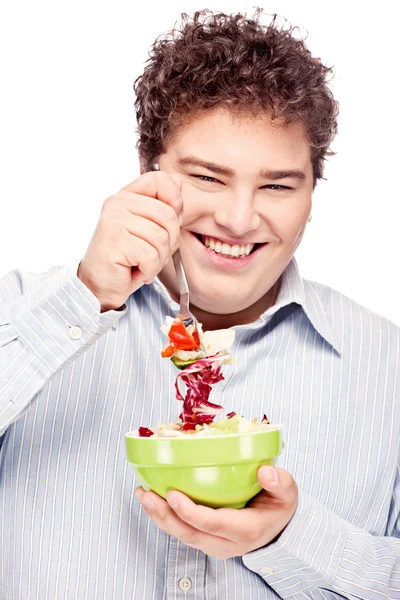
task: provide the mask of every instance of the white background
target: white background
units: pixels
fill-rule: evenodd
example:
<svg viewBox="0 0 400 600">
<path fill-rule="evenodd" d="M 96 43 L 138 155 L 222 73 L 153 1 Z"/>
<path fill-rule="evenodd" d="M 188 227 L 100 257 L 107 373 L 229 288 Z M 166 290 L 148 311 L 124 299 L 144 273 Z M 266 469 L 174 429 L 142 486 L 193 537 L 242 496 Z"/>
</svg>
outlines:
<svg viewBox="0 0 400 600">
<path fill-rule="evenodd" d="M 134 0 L 116 0 L 22 1 L 2 2 L 0 10 L 0 276 L 13 267 L 40 273 L 52 265 L 70 264 L 81 258 L 95 226 L 104 199 L 138 176 L 132 83 L 142 70 L 149 46 L 157 35 L 171 28 L 181 13 L 206 8 L 228 12 L 252 11 L 253 3 L 208 0 L 207 4 L 191 1 L 138 2 Z M 307 44 L 311 51 L 335 69 L 334 92 L 341 105 L 340 131 L 333 148 L 338 154 L 329 161 L 325 174 L 329 181 L 319 184 L 314 196 L 313 218 L 297 255 L 304 276 L 330 285 L 400 324 L 400 293 L 398 261 L 399 173 L 399 103 L 397 89 L 399 53 L 398 46 L 397 2 L 385 0 L 368 9 L 365 2 L 337 2 L 273 0 L 262 5 L 268 13 L 276 12 L 309 33 Z"/>
</svg>

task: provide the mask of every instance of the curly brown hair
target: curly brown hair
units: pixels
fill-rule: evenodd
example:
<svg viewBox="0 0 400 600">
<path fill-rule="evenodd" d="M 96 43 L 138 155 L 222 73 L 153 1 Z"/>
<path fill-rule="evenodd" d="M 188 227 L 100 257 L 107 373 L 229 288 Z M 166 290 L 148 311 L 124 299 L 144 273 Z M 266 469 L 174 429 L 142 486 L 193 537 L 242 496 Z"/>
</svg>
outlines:
<svg viewBox="0 0 400 600">
<path fill-rule="evenodd" d="M 300 122 L 305 125 L 311 149 L 314 183 L 323 176 L 324 159 L 333 153 L 329 148 L 337 130 L 338 105 L 328 87 L 328 76 L 333 70 L 323 65 L 320 59 L 313 57 L 302 39 L 296 39 L 295 33 L 298 28 L 291 27 L 286 20 L 279 26 L 277 15 L 273 15 L 268 25 L 261 24 L 262 9 L 256 9 L 252 18 L 239 14 L 228 15 L 207 10 L 196 12 L 191 20 L 186 14 L 181 14 L 181 23 L 170 32 L 157 38 L 152 47 L 143 73 L 134 83 L 136 98 L 135 105 L 139 136 L 137 146 L 142 163 L 147 169 L 164 150 L 181 125 L 195 114 L 218 106 L 227 107 L 231 110 L 255 114 L 261 110 L 266 111 L 272 119 L 281 118 L 285 124 Z"/>
</svg>

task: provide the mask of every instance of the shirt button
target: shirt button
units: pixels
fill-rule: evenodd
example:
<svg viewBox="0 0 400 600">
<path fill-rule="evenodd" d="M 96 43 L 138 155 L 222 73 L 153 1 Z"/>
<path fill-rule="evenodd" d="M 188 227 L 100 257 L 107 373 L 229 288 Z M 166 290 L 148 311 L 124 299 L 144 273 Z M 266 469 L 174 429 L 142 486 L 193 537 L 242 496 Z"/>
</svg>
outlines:
<svg viewBox="0 0 400 600">
<path fill-rule="evenodd" d="M 179 580 L 178 585 L 180 590 L 185 592 L 191 589 L 192 585 L 192 583 L 191 579 L 187 577 L 184 577 Z"/>
<path fill-rule="evenodd" d="M 274 569 L 272 567 L 268 566 L 261 568 L 262 573 L 266 575 L 272 575 L 274 573 Z"/>
<path fill-rule="evenodd" d="M 70 326 L 69 329 L 69 335 L 71 339 L 76 340 L 80 339 L 82 335 L 82 331 L 80 327 L 76 326 Z"/>
</svg>

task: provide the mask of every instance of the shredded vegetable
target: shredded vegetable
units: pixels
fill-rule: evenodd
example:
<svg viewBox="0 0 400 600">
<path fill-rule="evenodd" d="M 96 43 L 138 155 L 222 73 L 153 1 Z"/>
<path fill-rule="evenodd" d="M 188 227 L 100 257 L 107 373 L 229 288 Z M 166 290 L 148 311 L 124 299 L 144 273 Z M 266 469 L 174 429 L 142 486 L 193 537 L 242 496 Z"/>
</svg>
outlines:
<svg viewBox="0 0 400 600">
<path fill-rule="evenodd" d="M 153 430 L 146 427 L 140 427 L 137 434 L 141 437 L 161 436 L 168 437 L 224 435 L 237 433 L 261 431 L 267 427 L 272 428 L 265 414 L 260 423 L 256 419 L 250 421 L 232 411 L 218 420 L 214 418 L 223 412 L 223 407 L 209 400 L 213 385 L 223 380 L 222 366 L 233 362 L 229 349 L 234 344 L 235 333 L 232 329 L 209 331 L 203 332 L 200 323 L 199 328 L 200 338 L 194 328 L 186 328 L 180 314 L 175 319 L 171 317 L 166 317 L 166 324 L 161 329 L 168 338 L 168 343 L 162 351 L 162 356 L 171 360 L 179 370 L 175 383 L 176 397 L 182 404 L 179 420 L 166 424 L 161 423 Z M 205 352 L 200 350 L 200 339 L 205 349 Z M 180 383 L 186 387 L 183 394 L 180 388 Z"/>
</svg>

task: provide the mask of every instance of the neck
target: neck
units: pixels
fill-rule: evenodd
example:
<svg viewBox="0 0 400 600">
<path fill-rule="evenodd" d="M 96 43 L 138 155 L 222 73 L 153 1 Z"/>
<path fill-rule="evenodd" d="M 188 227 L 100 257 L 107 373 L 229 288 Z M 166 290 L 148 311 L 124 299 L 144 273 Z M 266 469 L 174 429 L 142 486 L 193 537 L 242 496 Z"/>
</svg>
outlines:
<svg viewBox="0 0 400 600">
<path fill-rule="evenodd" d="M 279 278 L 266 294 L 255 303 L 249 307 L 237 312 L 228 314 L 219 314 L 206 311 L 192 304 L 190 305 L 190 309 L 200 323 L 202 323 L 204 331 L 209 330 L 226 329 L 236 325 L 244 325 L 255 321 L 267 310 L 275 304 L 279 291 L 281 283 L 281 278 Z M 179 297 L 173 291 L 169 289 L 165 282 L 163 282 L 166 286 L 173 300 L 179 304 Z"/>
</svg>

